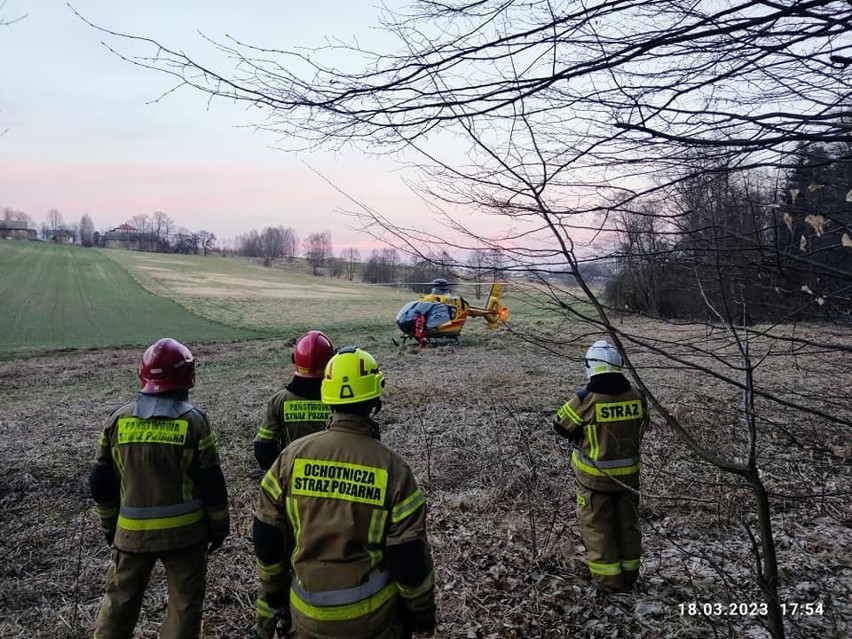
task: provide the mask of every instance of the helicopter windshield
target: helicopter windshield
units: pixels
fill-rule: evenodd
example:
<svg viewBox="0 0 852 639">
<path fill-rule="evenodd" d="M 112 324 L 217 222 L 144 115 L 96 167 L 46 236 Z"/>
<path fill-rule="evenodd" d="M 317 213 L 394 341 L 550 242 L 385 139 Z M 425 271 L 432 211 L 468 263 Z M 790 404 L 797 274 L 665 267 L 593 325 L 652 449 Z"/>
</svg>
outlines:
<svg viewBox="0 0 852 639">
<path fill-rule="evenodd" d="M 436 278 L 432 283 L 431 295 L 449 295 L 451 294 L 447 280 L 440 278 Z"/>
<path fill-rule="evenodd" d="M 413 301 L 405 305 L 399 312 L 396 319 L 398 325 L 405 330 L 409 330 L 409 326 L 404 326 L 410 324 L 410 330 L 413 330 L 414 323 L 418 315 L 423 315 L 426 319 L 426 329 L 430 330 L 452 320 L 455 314 L 455 307 L 442 303 Z"/>
</svg>

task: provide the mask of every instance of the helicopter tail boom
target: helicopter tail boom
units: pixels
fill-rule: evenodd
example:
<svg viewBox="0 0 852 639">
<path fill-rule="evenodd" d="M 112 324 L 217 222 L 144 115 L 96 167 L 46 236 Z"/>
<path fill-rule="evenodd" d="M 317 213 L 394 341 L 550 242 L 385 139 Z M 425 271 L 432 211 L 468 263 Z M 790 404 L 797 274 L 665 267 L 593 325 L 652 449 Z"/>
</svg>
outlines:
<svg viewBox="0 0 852 639">
<path fill-rule="evenodd" d="M 476 317 L 484 317 L 489 329 L 496 329 L 500 321 L 505 321 L 508 317 L 508 309 L 500 304 L 500 298 L 502 291 L 502 284 L 498 283 L 493 283 L 484 308 L 470 306 L 469 311 L 470 315 Z"/>
</svg>

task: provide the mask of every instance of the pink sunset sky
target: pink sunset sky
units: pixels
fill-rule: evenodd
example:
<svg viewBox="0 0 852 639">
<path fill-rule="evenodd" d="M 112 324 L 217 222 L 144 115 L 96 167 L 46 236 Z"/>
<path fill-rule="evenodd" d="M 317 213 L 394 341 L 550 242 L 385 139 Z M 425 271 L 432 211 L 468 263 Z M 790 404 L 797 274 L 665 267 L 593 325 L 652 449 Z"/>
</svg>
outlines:
<svg viewBox="0 0 852 639">
<path fill-rule="evenodd" d="M 275 225 L 292 226 L 302 239 L 312 232 L 330 231 L 335 247 L 355 246 L 368 250 L 376 244 L 370 237 L 349 229 L 354 222 L 339 210 L 353 208 L 350 202 L 316 173 L 312 167 L 339 188 L 403 225 L 428 215 L 425 205 L 403 185 L 397 165 L 388 159 L 364 158 L 353 153 L 296 155 L 271 148 L 277 141 L 272 135 L 255 131 L 250 125 L 262 116 L 222 102 L 208 103 L 204 95 L 184 90 L 152 103 L 174 84 L 165 76 L 133 66 L 110 53 L 101 43 L 103 36 L 78 19 L 63 0 L 0 0 L 0 22 L 13 22 L 0 27 L 0 133 L 0 207 L 25 211 L 40 225 L 50 209 L 59 209 L 67 223 L 76 223 L 87 212 L 98 230 L 113 228 L 135 215 L 163 211 L 185 228 L 210 230 L 226 240 L 249 230 Z M 377 3 L 360 0 L 242 0 L 152 0 L 72 0 L 73 7 L 88 19 L 108 29 L 149 37 L 202 58 L 210 52 L 198 32 L 218 40 L 229 34 L 250 43 L 285 48 L 319 46 L 329 37 L 346 40 L 385 37 L 376 29 Z"/>
</svg>

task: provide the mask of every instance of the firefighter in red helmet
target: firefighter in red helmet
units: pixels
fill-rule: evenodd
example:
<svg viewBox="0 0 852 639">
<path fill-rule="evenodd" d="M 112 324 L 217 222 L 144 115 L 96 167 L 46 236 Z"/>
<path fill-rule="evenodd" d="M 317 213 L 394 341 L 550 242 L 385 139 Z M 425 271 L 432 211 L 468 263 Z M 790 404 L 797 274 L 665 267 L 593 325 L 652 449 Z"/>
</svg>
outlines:
<svg viewBox="0 0 852 639">
<path fill-rule="evenodd" d="M 269 469 L 283 448 L 298 438 L 322 430 L 326 425 L 330 416 L 330 408 L 321 400 L 321 386 L 326 364 L 334 354 L 334 348 L 330 339 L 320 330 L 311 330 L 297 340 L 291 357 L 295 368 L 293 377 L 286 387 L 277 393 L 268 401 L 265 414 L 254 441 L 254 453 L 260 468 L 265 471 Z"/>
<path fill-rule="evenodd" d="M 112 412 L 101 434 L 97 457 L 88 481 L 107 542 L 112 548 L 103 599 L 95 624 L 94 639 L 129 639 L 133 634 L 151 572 L 158 559 L 164 565 L 168 583 L 168 608 L 159 635 L 166 639 L 200 637 L 208 553 L 220 547 L 230 530 L 226 487 L 218 456 L 218 441 L 205 414 L 190 403 L 189 390 L 195 386 L 195 359 L 187 347 L 172 339 L 165 337 L 146 349 L 138 370 L 140 389 L 137 399 Z"/>
</svg>

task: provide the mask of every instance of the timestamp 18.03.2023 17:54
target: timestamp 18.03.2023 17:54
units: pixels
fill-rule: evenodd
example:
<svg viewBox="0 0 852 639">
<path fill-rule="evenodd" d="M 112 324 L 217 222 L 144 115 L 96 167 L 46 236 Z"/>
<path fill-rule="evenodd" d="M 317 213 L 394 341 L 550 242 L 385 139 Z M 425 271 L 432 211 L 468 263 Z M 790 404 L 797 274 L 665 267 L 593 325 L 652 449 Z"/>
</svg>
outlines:
<svg viewBox="0 0 852 639">
<path fill-rule="evenodd" d="M 691 601 L 678 604 L 677 608 L 680 616 L 731 617 L 767 616 L 768 612 L 768 604 L 764 602 L 748 602 L 728 603 Z M 783 616 L 806 616 L 823 615 L 824 608 L 822 600 L 812 602 L 783 602 L 779 603 Z"/>
</svg>

